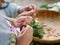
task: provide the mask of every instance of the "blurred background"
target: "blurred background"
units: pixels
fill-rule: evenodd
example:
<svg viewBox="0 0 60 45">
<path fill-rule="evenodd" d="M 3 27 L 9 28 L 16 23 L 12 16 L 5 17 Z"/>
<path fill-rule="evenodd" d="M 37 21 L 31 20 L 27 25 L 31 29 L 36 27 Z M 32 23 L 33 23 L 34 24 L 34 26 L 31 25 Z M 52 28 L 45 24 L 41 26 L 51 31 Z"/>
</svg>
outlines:
<svg viewBox="0 0 60 45">
<path fill-rule="evenodd" d="M 40 5 L 47 4 L 53 4 L 59 2 L 59 5 L 57 5 L 59 6 L 53 5 L 49 7 L 50 6 L 46 5 L 42 6 L 49 9 L 50 7 L 51 9 L 52 10 L 59 11 L 60 12 L 60 4 L 60 0 L 12 0 L 13 2 L 21 6 L 23 6 L 31 4 L 35 4 L 39 10 L 40 6 Z M 46 44 L 35 42 L 33 42 L 30 44 L 32 45 L 32 43 L 34 43 L 34 45 L 60 45 L 60 44 Z M 57 7 L 58 7 L 59 7 L 58 9 Z M 52 7 L 53 8 L 51 8 L 51 7 Z"/>
<path fill-rule="evenodd" d="M 24 6 L 30 4 L 36 4 L 37 7 L 39 7 L 39 5 L 48 3 L 48 4 L 52 3 L 59 2 L 60 0 L 12 0 L 19 5 L 23 5 Z"/>
</svg>

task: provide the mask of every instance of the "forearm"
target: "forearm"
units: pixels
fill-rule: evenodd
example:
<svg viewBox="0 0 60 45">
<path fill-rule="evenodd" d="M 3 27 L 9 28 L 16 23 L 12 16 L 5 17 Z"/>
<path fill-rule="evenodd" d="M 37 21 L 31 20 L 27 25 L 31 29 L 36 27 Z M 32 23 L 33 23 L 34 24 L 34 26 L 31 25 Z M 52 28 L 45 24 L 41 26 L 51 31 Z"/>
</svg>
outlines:
<svg viewBox="0 0 60 45">
<path fill-rule="evenodd" d="M 18 35 L 16 43 L 16 45 L 29 45 L 31 42 L 33 38 L 33 31 L 32 27 L 28 26 L 24 29 L 22 29 L 26 31 L 24 31 Z M 28 41 L 28 39 L 29 39 L 29 40 Z"/>
<path fill-rule="evenodd" d="M 12 25 L 14 22 L 14 18 L 9 18 L 11 17 L 4 16 L 4 18 L 8 20 L 8 22 L 9 20 Z"/>
</svg>

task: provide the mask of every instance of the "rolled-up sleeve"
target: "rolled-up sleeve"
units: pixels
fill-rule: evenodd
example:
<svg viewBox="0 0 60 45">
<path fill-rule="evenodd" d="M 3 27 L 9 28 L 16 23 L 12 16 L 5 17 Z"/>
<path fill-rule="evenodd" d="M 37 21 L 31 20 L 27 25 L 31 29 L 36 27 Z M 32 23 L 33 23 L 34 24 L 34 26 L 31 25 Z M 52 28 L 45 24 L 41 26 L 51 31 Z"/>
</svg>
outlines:
<svg viewBox="0 0 60 45">
<path fill-rule="evenodd" d="M 16 17 L 18 14 L 18 10 L 23 6 L 18 6 L 18 5 L 14 3 L 10 3 L 9 5 L 5 10 L 5 14 L 10 17 Z"/>
<path fill-rule="evenodd" d="M 16 17 L 18 14 L 18 10 L 22 7 L 17 5 L 18 4 L 12 3 L 9 5 L 11 6 L 10 10 L 11 8 L 11 13 L 12 17 Z"/>
</svg>

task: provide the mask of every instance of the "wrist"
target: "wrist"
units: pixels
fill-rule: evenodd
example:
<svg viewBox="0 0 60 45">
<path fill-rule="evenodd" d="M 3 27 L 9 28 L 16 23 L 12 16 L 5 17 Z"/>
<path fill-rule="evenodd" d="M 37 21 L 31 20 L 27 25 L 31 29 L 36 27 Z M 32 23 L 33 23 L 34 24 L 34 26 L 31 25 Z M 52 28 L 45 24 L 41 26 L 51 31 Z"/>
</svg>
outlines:
<svg viewBox="0 0 60 45">
<path fill-rule="evenodd" d="M 24 12 L 24 8 L 22 8 L 18 10 L 18 14 L 19 14 L 23 12 Z"/>
<path fill-rule="evenodd" d="M 9 19 L 11 24 L 14 25 L 15 19 L 13 18 L 11 18 Z"/>
</svg>

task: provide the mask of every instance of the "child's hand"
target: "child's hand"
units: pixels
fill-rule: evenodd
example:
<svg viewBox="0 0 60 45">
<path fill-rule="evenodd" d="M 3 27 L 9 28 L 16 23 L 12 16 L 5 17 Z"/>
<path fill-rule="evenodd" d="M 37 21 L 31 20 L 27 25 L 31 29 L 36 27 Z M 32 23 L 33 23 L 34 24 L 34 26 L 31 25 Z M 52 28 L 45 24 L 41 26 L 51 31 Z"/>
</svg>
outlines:
<svg viewBox="0 0 60 45">
<path fill-rule="evenodd" d="M 16 27 L 20 27 L 22 23 L 28 24 L 34 19 L 30 16 L 22 16 L 18 18 L 15 18 L 13 22 L 11 23 Z"/>
<path fill-rule="evenodd" d="M 33 38 L 33 28 L 28 25 L 26 27 L 22 29 L 21 33 L 18 34 L 17 39 L 17 45 L 29 45 L 31 42 Z"/>
</svg>

